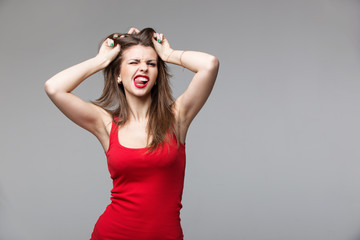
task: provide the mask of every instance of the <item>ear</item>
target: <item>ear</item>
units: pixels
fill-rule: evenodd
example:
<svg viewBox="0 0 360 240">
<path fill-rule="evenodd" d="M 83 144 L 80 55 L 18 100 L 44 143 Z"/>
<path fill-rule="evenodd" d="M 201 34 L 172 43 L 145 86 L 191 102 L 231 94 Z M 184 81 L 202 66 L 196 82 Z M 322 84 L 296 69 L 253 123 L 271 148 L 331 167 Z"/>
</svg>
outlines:
<svg viewBox="0 0 360 240">
<path fill-rule="evenodd" d="M 121 76 L 119 75 L 117 79 L 118 84 L 121 84 L 122 82 Z"/>
</svg>

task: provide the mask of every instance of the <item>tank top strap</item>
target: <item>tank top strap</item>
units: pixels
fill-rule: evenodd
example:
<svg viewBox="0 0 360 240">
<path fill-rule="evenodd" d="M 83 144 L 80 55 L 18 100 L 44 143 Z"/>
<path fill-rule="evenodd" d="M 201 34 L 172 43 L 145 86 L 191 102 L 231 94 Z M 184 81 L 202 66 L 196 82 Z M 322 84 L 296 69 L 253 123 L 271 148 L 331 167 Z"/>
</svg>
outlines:
<svg viewBox="0 0 360 240">
<path fill-rule="evenodd" d="M 110 146 L 118 141 L 118 125 L 113 121 L 112 120 L 112 124 L 110 132 L 109 141 L 109 149 L 110 147 Z"/>
</svg>

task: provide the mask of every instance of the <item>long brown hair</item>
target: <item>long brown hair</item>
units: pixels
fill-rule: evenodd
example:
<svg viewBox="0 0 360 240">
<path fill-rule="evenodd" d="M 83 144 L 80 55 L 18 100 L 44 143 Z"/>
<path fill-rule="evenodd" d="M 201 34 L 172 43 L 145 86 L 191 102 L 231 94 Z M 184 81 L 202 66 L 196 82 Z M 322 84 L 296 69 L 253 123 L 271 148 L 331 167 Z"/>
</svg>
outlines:
<svg viewBox="0 0 360 240">
<path fill-rule="evenodd" d="M 149 46 L 155 49 L 152 40 L 153 35 L 155 31 L 151 28 L 146 28 L 136 34 L 129 34 L 113 33 L 107 37 L 113 39 L 115 44 L 120 44 L 121 49 L 118 55 L 104 70 L 104 79 L 105 83 L 102 95 L 92 103 L 103 108 L 111 114 L 114 122 L 119 126 L 123 125 L 129 120 L 130 110 L 127 102 L 123 85 L 116 82 L 120 73 L 124 50 L 136 45 Z M 148 117 L 147 131 L 148 135 L 148 143 L 151 136 L 152 140 L 148 147 L 152 150 L 158 147 L 164 140 L 168 140 L 167 133 L 169 130 L 174 133 L 173 124 L 174 126 L 175 118 L 172 110 L 172 106 L 174 102 L 171 89 L 169 85 L 169 80 L 170 76 L 167 69 L 165 62 L 158 56 L 157 62 L 158 74 L 156 82 L 151 91 L 151 97 L 152 101 L 147 113 Z M 122 35 L 125 37 L 120 37 Z"/>
</svg>

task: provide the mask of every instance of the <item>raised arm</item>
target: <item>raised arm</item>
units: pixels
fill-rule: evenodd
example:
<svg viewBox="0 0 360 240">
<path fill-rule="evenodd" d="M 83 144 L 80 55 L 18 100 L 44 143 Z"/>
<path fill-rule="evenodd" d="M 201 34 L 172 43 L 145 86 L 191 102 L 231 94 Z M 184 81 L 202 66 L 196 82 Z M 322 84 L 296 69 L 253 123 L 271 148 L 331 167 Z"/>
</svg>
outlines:
<svg viewBox="0 0 360 240">
<path fill-rule="evenodd" d="M 176 98 L 175 106 L 181 126 L 182 138 L 184 141 L 187 129 L 194 118 L 203 106 L 210 95 L 216 79 L 219 67 L 219 62 L 217 58 L 211 55 L 205 53 L 193 51 L 173 50 L 170 46 L 166 38 L 161 34 L 156 33 L 153 38 L 155 38 L 153 42 L 159 55 L 164 61 L 184 67 L 195 73 L 193 78 L 185 92 L 177 99 Z"/>
<path fill-rule="evenodd" d="M 100 48 L 99 52 L 95 57 L 73 66 L 58 73 L 45 82 L 45 90 L 49 97 L 58 108 L 71 120 L 80 126 L 95 134 L 103 125 L 102 118 L 104 111 L 99 107 L 91 103 L 83 101 L 78 97 L 71 93 L 80 83 L 90 76 L 106 67 L 116 56 L 120 50 L 120 45 L 113 46 L 114 42 L 112 39 L 106 39 Z"/>
</svg>

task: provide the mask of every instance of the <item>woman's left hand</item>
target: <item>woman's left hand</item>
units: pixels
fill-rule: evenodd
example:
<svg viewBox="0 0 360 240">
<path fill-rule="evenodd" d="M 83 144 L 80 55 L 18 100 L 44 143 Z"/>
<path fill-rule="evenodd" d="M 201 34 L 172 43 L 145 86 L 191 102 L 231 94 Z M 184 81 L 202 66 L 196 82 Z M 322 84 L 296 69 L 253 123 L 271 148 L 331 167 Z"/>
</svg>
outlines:
<svg viewBox="0 0 360 240">
<path fill-rule="evenodd" d="M 165 63 L 173 51 L 170 46 L 169 42 L 168 41 L 164 36 L 163 34 L 159 33 L 154 33 L 154 37 L 152 39 L 155 49 L 157 53 L 160 57 Z"/>
</svg>

